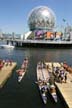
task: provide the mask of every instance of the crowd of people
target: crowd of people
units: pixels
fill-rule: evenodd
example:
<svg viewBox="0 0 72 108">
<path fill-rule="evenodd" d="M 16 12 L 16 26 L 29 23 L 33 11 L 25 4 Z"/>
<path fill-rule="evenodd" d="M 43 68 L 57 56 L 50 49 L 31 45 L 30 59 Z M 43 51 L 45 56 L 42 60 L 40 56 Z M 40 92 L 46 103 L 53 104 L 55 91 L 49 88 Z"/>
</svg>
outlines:
<svg viewBox="0 0 72 108">
<path fill-rule="evenodd" d="M 62 67 L 55 67 L 54 66 L 53 71 L 55 78 L 55 80 L 61 82 L 61 83 L 64 82 L 66 83 L 67 81 L 67 71 Z"/>
<path fill-rule="evenodd" d="M 51 67 L 53 68 L 52 72 L 53 70 L 52 74 L 50 71 L 51 76 L 50 74 L 49 82 L 52 84 L 54 84 L 55 81 L 63 83 L 61 82 L 65 82 L 66 84 L 67 80 L 67 73 L 68 73 L 64 67 L 62 66 L 60 67 Z M 47 68 L 47 69 L 49 73 L 49 66 L 48 65 L 46 66 L 44 62 L 41 63 L 40 61 L 39 66 L 40 70 L 42 68 Z"/>
<path fill-rule="evenodd" d="M 13 61 L 8 59 L 6 60 L 4 60 L 0 59 L 0 71 L 2 69 L 4 65 L 6 66 L 10 65 L 11 66 Z"/>
</svg>

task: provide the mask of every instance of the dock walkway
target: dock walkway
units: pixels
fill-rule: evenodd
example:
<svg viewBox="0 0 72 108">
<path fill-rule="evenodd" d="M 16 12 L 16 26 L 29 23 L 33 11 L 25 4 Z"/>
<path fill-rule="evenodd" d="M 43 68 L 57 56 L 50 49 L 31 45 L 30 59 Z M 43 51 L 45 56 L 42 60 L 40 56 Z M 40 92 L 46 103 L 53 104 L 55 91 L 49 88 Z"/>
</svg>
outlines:
<svg viewBox="0 0 72 108">
<path fill-rule="evenodd" d="M 11 75 L 13 70 L 16 66 L 17 65 L 14 61 L 10 67 L 9 63 L 7 67 L 6 65 L 6 63 L 0 71 L 0 88 L 2 88 L 7 80 Z"/>
<path fill-rule="evenodd" d="M 69 108 L 72 108 L 72 74 L 68 73 L 67 78 L 67 82 L 65 83 L 57 83 L 56 81 L 56 84 L 64 99 Z M 55 67 L 56 66 L 59 66 L 60 68 L 60 66 L 59 62 L 57 65 L 57 63 L 53 63 Z"/>
</svg>

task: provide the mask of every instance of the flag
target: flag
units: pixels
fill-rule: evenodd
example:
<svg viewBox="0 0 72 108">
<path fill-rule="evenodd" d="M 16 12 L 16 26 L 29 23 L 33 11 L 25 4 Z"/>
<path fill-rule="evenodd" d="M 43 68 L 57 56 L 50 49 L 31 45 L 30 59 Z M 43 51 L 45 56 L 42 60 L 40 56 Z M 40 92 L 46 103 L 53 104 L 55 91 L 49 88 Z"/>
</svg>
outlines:
<svg viewBox="0 0 72 108">
<path fill-rule="evenodd" d="M 66 22 L 65 18 L 64 20 L 63 18 L 63 22 Z"/>
</svg>

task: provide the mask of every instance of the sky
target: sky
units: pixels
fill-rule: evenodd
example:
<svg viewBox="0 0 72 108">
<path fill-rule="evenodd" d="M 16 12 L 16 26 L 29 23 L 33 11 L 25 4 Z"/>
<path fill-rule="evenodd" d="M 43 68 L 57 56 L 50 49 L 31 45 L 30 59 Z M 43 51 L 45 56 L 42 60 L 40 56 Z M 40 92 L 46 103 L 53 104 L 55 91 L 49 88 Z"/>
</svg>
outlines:
<svg viewBox="0 0 72 108">
<path fill-rule="evenodd" d="M 69 23 L 71 26 L 72 22 L 72 0 L 0 0 L 0 30 L 2 30 L 2 32 L 11 33 L 13 32 L 22 34 L 28 31 L 29 31 L 29 29 L 27 21 L 29 12 L 34 8 L 38 6 L 47 6 L 53 10 L 56 16 L 56 25 L 59 25 L 60 26 L 64 24 L 63 19 L 64 18 L 68 24 Z"/>
</svg>

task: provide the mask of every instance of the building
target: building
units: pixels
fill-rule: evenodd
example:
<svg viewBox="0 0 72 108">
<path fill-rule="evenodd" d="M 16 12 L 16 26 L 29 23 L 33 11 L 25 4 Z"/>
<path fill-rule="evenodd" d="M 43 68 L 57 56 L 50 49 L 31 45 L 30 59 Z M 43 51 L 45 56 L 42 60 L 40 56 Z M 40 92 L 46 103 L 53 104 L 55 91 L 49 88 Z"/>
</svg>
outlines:
<svg viewBox="0 0 72 108">
<path fill-rule="evenodd" d="M 56 22 L 56 18 L 54 12 L 49 8 L 45 6 L 41 6 L 37 7 L 31 10 L 30 14 L 29 12 L 28 20 L 28 24 L 31 31 L 38 30 L 52 30 L 54 27 Z"/>
</svg>

